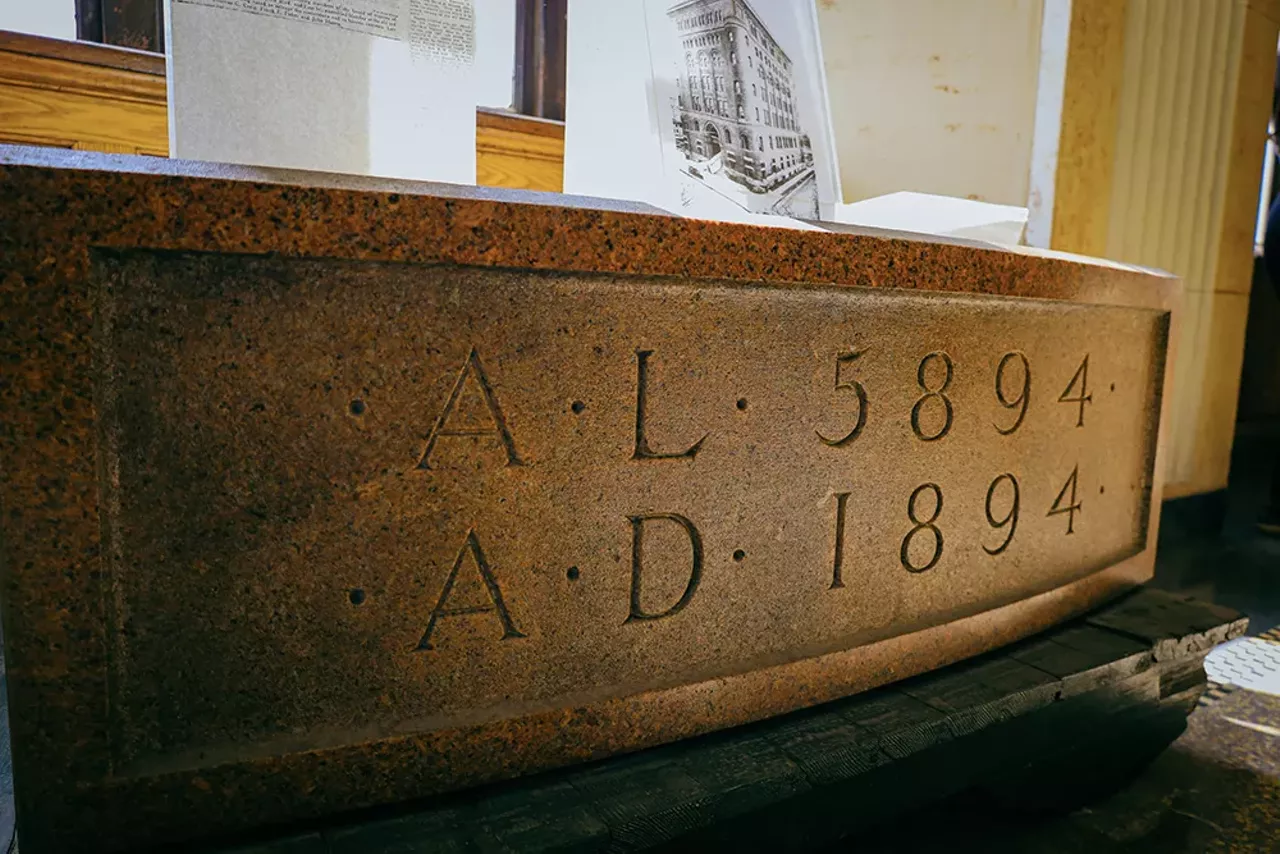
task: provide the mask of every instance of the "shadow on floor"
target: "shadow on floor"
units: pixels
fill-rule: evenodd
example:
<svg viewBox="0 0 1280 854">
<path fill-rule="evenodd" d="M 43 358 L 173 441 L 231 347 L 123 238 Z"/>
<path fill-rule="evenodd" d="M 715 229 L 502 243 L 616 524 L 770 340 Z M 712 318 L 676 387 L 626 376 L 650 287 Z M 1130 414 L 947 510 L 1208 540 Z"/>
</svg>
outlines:
<svg viewBox="0 0 1280 854">
<path fill-rule="evenodd" d="M 1050 854 L 1197 854 L 1204 852 L 1280 852 L 1280 698 L 1241 691 L 1196 711 L 1190 718 L 1186 732 L 1139 775 L 1084 806 L 1047 813 L 1011 809 L 992 797 L 968 797 L 887 827 L 872 836 L 851 840 L 829 850 L 882 854 L 921 854 L 940 851 L 959 852 Z M 1269 721 L 1276 734 L 1267 736 L 1238 722 Z"/>
<path fill-rule="evenodd" d="M 1239 610 L 1250 617 L 1250 634 L 1257 635 L 1280 624 L 1280 538 L 1260 534 L 1254 525 L 1268 502 L 1271 475 L 1280 463 L 1280 434 L 1246 434 L 1237 437 L 1233 454 L 1230 489 L 1226 497 L 1225 517 L 1220 536 L 1189 535 L 1180 530 L 1162 529 L 1157 556 L 1155 585 Z"/>
</svg>

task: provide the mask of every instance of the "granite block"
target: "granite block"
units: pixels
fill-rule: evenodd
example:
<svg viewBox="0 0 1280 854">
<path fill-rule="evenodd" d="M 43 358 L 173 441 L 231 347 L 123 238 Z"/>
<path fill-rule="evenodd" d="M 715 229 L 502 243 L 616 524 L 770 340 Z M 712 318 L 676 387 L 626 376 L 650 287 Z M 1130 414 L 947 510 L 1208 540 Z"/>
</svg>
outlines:
<svg viewBox="0 0 1280 854">
<path fill-rule="evenodd" d="M 0 147 L 0 471 L 5 633 L 23 850 L 118 849 L 415 798 L 679 740 L 846 696 L 1007 644 L 1076 614 L 1149 578 L 1159 512 L 1162 422 L 1177 281 L 1150 271 L 950 241 L 698 222 L 611 202 Z"/>
</svg>

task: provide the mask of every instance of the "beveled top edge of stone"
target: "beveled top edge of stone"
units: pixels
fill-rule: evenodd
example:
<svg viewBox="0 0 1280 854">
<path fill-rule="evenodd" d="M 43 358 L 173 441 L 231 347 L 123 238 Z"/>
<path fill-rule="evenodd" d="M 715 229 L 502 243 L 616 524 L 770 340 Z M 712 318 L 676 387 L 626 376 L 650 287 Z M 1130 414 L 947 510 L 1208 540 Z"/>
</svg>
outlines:
<svg viewBox="0 0 1280 854">
<path fill-rule="evenodd" d="M 254 166 L 30 146 L 0 144 L 0 166 L 47 168 L 164 177 L 180 177 L 373 193 L 396 193 L 404 195 L 561 207 L 680 219 L 669 212 L 641 202 L 551 192 L 409 180 L 303 170 Z M 799 222 L 780 217 L 776 225 L 745 225 L 749 228 L 800 230 L 808 229 L 887 240 L 932 243 L 1060 260 L 1166 278 L 1177 278 L 1162 270 L 1071 253 L 964 238 L 830 222 Z"/>
<path fill-rule="evenodd" d="M 440 264 L 567 272 L 585 272 L 792 285 L 817 285 L 1019 297 L 1173 311 L 1181 300 L 1181 280 L 1081 258 L 1053 257 L 966 241 L 853 228 L 771 227 L 675 217 L 645 205 L 551 193 L 404 181 L 16 146 L 0 146 L 0 233 L 16 247 L 28 247 L 13 260 L 33 276 L 41 246 L 67 244 L 69 264 L 83 264 L 89 246 L 347 259 L 428 265 Z"/>
<path fill-rule="evenodd" d="M 463 200 L 480 200 L 539 205 L 573 207 L 626 213 L 671 216 L 667 212 L 644 203 L 541 191 L 366 176 L 352 174 L 188 160 L 150 156 L 81 151 L 39 146 L 0 144 L 0 166 L 34 167 L 166 177 L 183 177 L 363 192 L 392 193 Z"/>
</svg>

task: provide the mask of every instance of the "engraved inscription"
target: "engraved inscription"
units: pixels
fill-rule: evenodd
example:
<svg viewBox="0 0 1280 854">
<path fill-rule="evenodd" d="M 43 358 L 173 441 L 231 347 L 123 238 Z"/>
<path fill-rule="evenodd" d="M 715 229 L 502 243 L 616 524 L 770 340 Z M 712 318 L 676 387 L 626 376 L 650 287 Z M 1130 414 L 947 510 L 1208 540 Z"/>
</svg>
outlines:
<svg viewBox="0 0 1280 854">
<path fill-rule="evenodd" d="M 499 440 L 506 454 L 508 466 L 519 466 L 523 464 L 516 450 L 513 438 L 491 385 L 481 363 L 477 349 L 473 347 L 460 371 L 445 405 L 428 435 L 426 446 L 416 468 L 424 471 L 431 468 L 430 457 L 440 437 L 477 437 L 492 436 Z M 478 384 L 493 425 L 491 429 L 446 429 L 447 422 L 457 406 L 467 381 L 472 375 Z"/>
<path fill-rule="evenodd" d="M 953 424 L 954 410 L 952 402 L 947 393 L 954 378 L 954 365 L 949 355 L 941 350 L 926 355 L 919 364 L 917 372 L 917 381 L 920 388 L 925 394 L 917 400 L 911 411 L 911 425 L 916 436 L 923 441 L 929 442 L 941 439 L 949 432 Z M 944 417 L 940 426 L 934 431 L 928 432 L 921 425 L 922 415 L 927 405 L 936 400 L 943 406 Z M 935 389 L 930 389 L 927 379 L 927 374 L 931 361 L 940 361 L 944 368 L 944 372 L 941 384 Z"/>
<path fill-rule="evenodd" d="M 843 552 L 844 547 L 846 507 L 850 492 L 836 493 L 836 509 L 835 536 L 832 583 L 828 589 L 838 589 L 844 587 L 842 576 Z"/>
<path fill-rule="evenodd" d="M 1004 541 L 994 548 L 983 545 L 984 551 L 993 556 L 1003 553 L 1012 542 L 1017 526 L 1020 503 L 1020 491 L 1018 481 L 1012 473 L 1005 473 L 995 478 L 990 484 L 986 494 L 985 511 L 988 524 L 994 529 L 1009 528 Z M 1009 509 L 1003 518 L 996 519 L 992 507 L 994 498 L 999 487 L 1003 482 L 1009 482 L 1011 490 Z"/>
<path fill-rule="evenodd" d="M 632 527 L 632 580 L 630 596 L 630 612 L 625 622 L 656 620 L 672 616 L 685 608 L 692 599 L 697 590 L 701 580 L 703 560 L 703 545 L 701 536 L 693 523 L 682 515 L 671 513 L 658 513 L 628 517 Z M 641 603 L 643 564 L 643 541 L 646 523 L 667 521 L 681 526 L 688 536 L 691 548 L 691 568 L 686 588 L 677 602 L 662 612 L 654 613 L 646 612 Z"/>
<path fill-rule="evenodd" d="M 835 376 L 835 391 L 849 389 L 853 391 L 858 403 L 858 413 L 854 426 L 843 436 L 832 438 L 823 435 L 822 431 L 815 431 L 822 442 L 828 446 L 839 447 L 847 444 L 855 439 L 862 431 L 866 424 L 868 403 L 867 394 L 863 385 L 858 380 L 842 379 L 842 368 L 849 367 L 867 351 L 849 351 L 851 352 L 836 357 Z"/>
<path fill-rule="evenodd" d="M 1082 501 L 1077 498 L 1077 491 L 1079 468 L 1077 464 L 1062 487 L 1047 514 L 1048 518 L 1060 514 L 1067 514 L 1067 534 L 1074 534 L 1074 515 L 1082 509 Z"/>
<path fill-rule="evenodd" d="M 144 253 L 118 262 L 102 298 L 120 303 L 100 345 L 113 359 L 113 396 L 102 416 L 116 434 L 119 480 L 112 506 L 119 600 L 144 631 L 116 634 L 117 769 L 135 776 L 181 755 L 267 755 L 277 745 L 331 744 L 335 720 L 359 733 L 414 733 L 551 709 L 584 697 L 616 698 L 686 685 L 942 624 L 1077 581 L 1148 551 L 1168 315 L 1149 309 L 884 289 L 755 286 L 678 279 L 263 257 Z M 151 679 L 155 672 L 209 673 L 200 683 Z M 204 700 L 209 686 L 236 686 L 214 710 Z M 257 667 L 268 653 L 282 666 Z"/>
<path fill-rule="evenodd" d="M 471 529 L 467 533 L 465 542 L 459 551 L 436 604 L 430 614 L 426 628 L 415 650 L 432 650 L 431 637 L 440 617 L 496 612 L 503 630 L 502 640 L 527 637 L 517 629 L 504 602 L 498 582 L 484 554 L 475 531 Z M 447 602 L 452 592 L 465 559 L 469 554 L 483 582 L 491 603 L 487 605 L 448 607 Z"/>
<path fill-rule="evenodd" d="M 1088 389 L 1088 379 L 1089 357 L 1087 353 L 1071 380 L 1058 399 L 1062 403 L 1078 403 L 1077 427 L 1083 427 L 1085 404 L 1092 404 L 1092 396 Z M 1072 397 L 1073 389 L 1077 396 Z"/>
<path fill-rule="evenodd" d="M 1003 435 L 1011 435 L 1021 426 L 1027 413 L 1030 399 L 1031 379 L 1031 371 L 1028 359 L 1023 353 L 1015 351 L 1004 354 L 998 365 L 995 378 L 995 388 L 997 399 L 1004 408 L 1018 411 L 1015 420 L 1006 429 L 996 425 L 997 432 Z M 1007 399 L 1005 387 L 1005 372 L 1009 365 L 1016 362 L 1021 364 L 1022 388 L 1013 399 Z"/>
<path fill-rule="evenodd" d="M 684 452 L 662 453 L 653 451 L 649 444 L 646 432 L 646 415 L 648 372 L 648 359 L 653 354 L 653 350 L 636 350 L 637 360 L 636 414 L 635 425 L 635 445 L 632 459 L 679 459 L 684 458 L 693 459 L 709 434 L 705 435 Z"/>
<path fill-rule="evenodd" d="M 940 487 L 933 483 L 926 483 L 917 487 L 912 493 L 908 502 L 908 519 L 915 524 L 902 540 L 900 551 L 900 561 L 907 570 L 914 573 L 921 573 L 933 568 L 942 557 L 944 542 L 943 534 L 935 524 L 943 509 L 943 495 Z M 912 544 L 915 536 L 925 530 L 933 534 L 933 548 L 928 561 L 921 565 L 914 564 L 911 559 Z M 925 491 L 932 491 L 934 498 L 933 510 L 928 519 L 918 519 L 917 500 Z"/>
</svg>

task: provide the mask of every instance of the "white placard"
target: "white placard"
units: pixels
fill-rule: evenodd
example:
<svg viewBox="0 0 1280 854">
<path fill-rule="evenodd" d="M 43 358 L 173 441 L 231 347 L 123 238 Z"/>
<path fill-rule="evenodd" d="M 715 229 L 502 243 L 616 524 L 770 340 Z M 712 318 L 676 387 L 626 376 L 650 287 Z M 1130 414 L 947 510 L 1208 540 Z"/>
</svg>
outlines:
<svg viewBox="0 0 1280 854">
<path fill-rule="evenodd" d="M 838 199 L 837 176 L 812 0 L 625 0 L 604 10 L 588 0 L 570 4 L 565 181 L 565 191 L 637 199 L 692 217 L 760 223 L 777 222 L 777 218 L 830 219 Z"/>
<path fill-rule="evenodd" d="M 171 154 L 180 158 L 463 183 L 475 182 L 475 87 L 471 85 L 476 29 L 474 0 L 168 0 Z"/>
<path fill-rule="evenodd" d="M 67 40 L 75 40 L 77 36 L 75 0 L 0 0 L 0 30 L 5 30 Z"/>
</svg>

